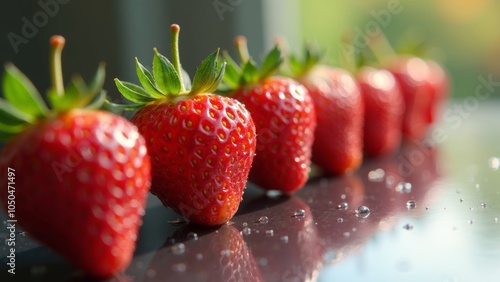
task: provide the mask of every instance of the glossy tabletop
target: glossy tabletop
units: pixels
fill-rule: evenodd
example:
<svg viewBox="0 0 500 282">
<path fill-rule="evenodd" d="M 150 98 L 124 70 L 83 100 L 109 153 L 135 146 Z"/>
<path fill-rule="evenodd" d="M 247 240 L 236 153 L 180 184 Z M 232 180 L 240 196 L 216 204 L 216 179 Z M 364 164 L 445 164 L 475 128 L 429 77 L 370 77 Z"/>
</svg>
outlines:
<svg viewBox="0 0 500 282">
<path fill-rule="evenodd" d="M 130 266 L 123 274 L 103 281 L 367 281 L 500 281 L 500 124 L 500 102 L 490 101 L 463 113 L 454 111 L 454 106 L 465 102 L 456 101 L 446 109 L 441 122 L 432 130 L 425 141 L 406 144 L 397 155 L 365 161 L 361 169 L 352 175 L 340 177 L 323 175 L 320 170 L 315 170 L 307 186 L 292 196 L 264 192 L 250 184 L 246 191 L 238 213 L 229 224 L 214 228 L 204 228 L 185 223 L 170 210 L 165 208 L 153 196 L 149 198 L 143 225 L 140 231 L 136 253 Z M 58 255 L 32 241 L 26 233 L 17 233 L 16 275 L 8 275 L 5 259 L 8 247 L 3 243 L 0 248 L 2 258 L 0 281 L 92 281 Z M 0 230 L 0 238 L 3 242 L 8 233 L 4 222 Z"/>
</svg>

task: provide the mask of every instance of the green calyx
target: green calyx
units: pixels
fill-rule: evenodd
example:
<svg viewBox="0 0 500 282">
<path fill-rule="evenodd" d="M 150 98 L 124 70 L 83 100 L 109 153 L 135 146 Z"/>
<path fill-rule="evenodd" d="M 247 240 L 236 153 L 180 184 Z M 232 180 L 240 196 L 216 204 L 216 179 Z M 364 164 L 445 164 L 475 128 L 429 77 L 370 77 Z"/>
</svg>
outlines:
<svg viewBox="0 0 500 282">
<path fill-rule="evenodd" d="M 180 96 L 192 96 L 202 93 L 209 93 L 216 90 L 223 77 L 226 63 L 219 64 L 218 60 L 219 50 L 215 51 L 202 61 L 196 72 L 191 85 L 188 74 L 182 69 L 180 62 L 178 47 L 179 26 L 175 24 L 171 26 L 172 36 L 171 42 L 172 56 L 172 62 L 158 52 L 156 48 L 153 49 L 154 55 L 151 72 L 136 59 L 136 72 L 141 86 L 128 82 L 121 81 L 117 79 L 114 80 L 119 91 L 131 104 L 115 104 L 108 101 L 110 105 L 128 110 L 133 110 L 141 108 L 150 103 L 162 99 L 170 100 Z"/>
<path fill-rule="evenodd" d="M 303 53 L 301 56 L 295 54 L 291 54 L 287 56 L 285 66 L 281 71 L 285 74 L 284 75 L 296 78 L 301 76 L 305 74 L 321 61 L 323 57 L 323 53 L 319 49 L 319 48 L 311 43 L 306 45 L 305 45 Z"/>
<path fill-rule="evenodd" d="M 7 140 L 21 132 L 28 126 L 37 123 L 40 119 L 48 118 L 75 108 L 97 109 L 103 105 L 106 93 L 102 89 L 105 75 L 104 64 L 100 64 L 95 76 L 90 84 L 87 86 L 80 76 L 74 76 L 71 82 L 64 90 L 61 66 L 61 54 L 65 41 L 63 37 L 59 36 L 53 36 L 50 41 L 51 45 L 51 72 L 53 87 L 47 91 L 48 106 L 36 88 L 28 78 L 18 69 L 12 64 L 8 62 L 5 66 L 5 72 L 3 78 L 2 88 L 4 95 L 4 99 L 0 98 L 0 140 Z"/>
<path fill-rule="evenodd" d="M 223 84 L 217 89 L 221 92 L 227 92 L 241 87 L 247 85 L 255 84 L 266 78 L 271 76 L 277 72 L 283 62 L 282 52 L 277 45 L 265 56 L 260 68 L 256 64 L 249 55 L 245 38 L 241 36 L 238 36 L 235 41 L 238 51 L 241 63 L 241 65 L 239 65 L 231 58 L 227 52 L 224 53 L 224 57 L 227 63 L 226 69 L 223 80 Z"/>
</svg>

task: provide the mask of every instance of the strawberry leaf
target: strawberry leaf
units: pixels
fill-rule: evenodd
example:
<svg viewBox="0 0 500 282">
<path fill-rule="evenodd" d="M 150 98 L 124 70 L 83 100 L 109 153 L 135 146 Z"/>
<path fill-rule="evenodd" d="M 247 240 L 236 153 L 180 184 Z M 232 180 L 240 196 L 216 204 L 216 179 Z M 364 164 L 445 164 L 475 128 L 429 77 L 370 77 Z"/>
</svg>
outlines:
<svg viewBox="0 0 500 282">
<path fill-rule="evenodd" d="M 173 64 L 165 57 L 158 52 L 156 48 L 154 49 L 153 68 L 153 73 L 156 85 L 160 91 L 164 94 L 178 94 L 181 90 L 181 84 L 179 76 Z"/>
<path fill-rule="evenodd" d="M 120 93 L 127 99 L 132 102 L 139 104 L 145 104 L 152 101 L 156 100 L 155 98 L 151 96 L 148 92 L 139 86 L 129 82 L 123 82 L 117 79 L 115 79 L 115 83 Z"/>
<path fill-rule="evenodd" d="M 214 91 L 218 86 L 222 79 L 225 67 L 225 63 L 218 69 L 218 59 L 219 49 L 214 52 L 204 59 L 195 74 L 192 87 L 190 91 L 191 94 L 210 92 Z"/>
<path fill-rule="evenodd" d="M 12 64 L 8 64 L 4 67 L 6 71 L 3 78 L 3 90 L 5 98 L 14 107 L 15 107 L 29 116 L 37 117 L 41 117 L 46 115 L 48 111 L 47 107 L 36 88 L 26 76 Z"/>
<path fill-rule="evenodd" d="M 259 79 L 259 72 L 255 63 L 251 60 L 249 60 L 243 65 L 242 70 L 242 77 L 244 84 L 248 84 L 257 82 Z"/>
<path fill-rule="evenodd" d="M 25 127 L 25 125 L 19 125 L 15 126 L 11 125 L 7 125 L 3 124 L 0 122 L 0 141 L 6 141 L 17 134 L 23 131 Z"/>
<path fill-rule="evenodd" d="M 24 125 L 24 124 L 32 122 L 35 118 L 32 116 L 27 115 L 19 110 L 11 104 L 6 101 L 7 100 L 1 99 L 0 100 L 0 123 L 7 126 L 13 126 Z"/>
<path fill-rule="evenodd" d="M 124 110 L 130 111 L 137 110 L 143 107 L 144 107 L 145 104 L 136 104 L 138 103 L 130 104 L 123 104 L 113 103 L 107 99 L 104 102 L 104 106 L 102 107 L 108 110 L 108 111 L 115 112 L 115 113 L 120 112 Z"/>
<path fill-rule="evenodd" d="M 105 63 L 100 63 L 94 77 L 89 85 L 88 90 L 89 88 L 89 92 L 95 95 L 100 92 L 104 85 L 105 79 Z"/>
<path fill-rule="evenodd" d="M 270 76 L 276 72 L 279 68 L 283 61 L 282 57 L 281 52 L 277 46 L 276 46 L 273 50 L 269 52 L 265 58 L 259 71 L 259 80 Z"/>
<path fill-rule="evenodd" d="M 47 96 L 51 105 L 54 110 L 59 111 L 64 111 L 69 109 L 74 108 L 81 104 L 81 100 L 84 93 L 88 91 L 86 86 L 83 80 L 80 76 L 76 75 L 72 78 L 71 82 L 65 90 L 64 95 L 60 95 L 53 89 L 48 90 Z"/>
<path fill-rule="evenodd" d="M 103 105 L 105 101 L 106 97 L 106 91 L 102 90 L 94 96 L 92 100 L 86 105 L 85 104 L 85 109 L 100 109 Z"/>
<path fill-rule="evenodd" d="M 153 75 L 138 61 L 137 57 L 135 58 L 136 64 L 136 69 L 137 77 L 138 77 L 141 84 L 144 88 L 147 91 L 153 96 L 159 98 L 164 97 L 163 93 L 160 92 L 155 85 L 154 82 L 155 81 Z"/>
<path fill-rule="evenodd" d="M 230 88 L 234 88 L 233 89 L 238 87 L 240 83 L 241 74 L 241 70 L 235 61 L 226 53 L 224 55 L 225 62 L 226 60 L 226 65 L 225 72 L 223 80 L 226 85 Z"/>
</svg>

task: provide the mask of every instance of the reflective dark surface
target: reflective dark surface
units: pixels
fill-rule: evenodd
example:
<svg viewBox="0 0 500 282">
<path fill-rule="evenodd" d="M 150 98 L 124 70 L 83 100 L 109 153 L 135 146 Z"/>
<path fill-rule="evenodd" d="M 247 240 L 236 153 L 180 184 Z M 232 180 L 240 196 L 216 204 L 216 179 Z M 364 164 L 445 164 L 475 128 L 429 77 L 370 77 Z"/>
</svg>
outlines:
<svg viewBox="0 0 500 282">
<path fill-rule="evenodd" d="M 189 224 L 171 222 L 179 218 L 174 213 L 162 206 L 154 197 L 150 197 L 134 260 L 124 274 L 104 281 L 384 281 L 497 281 L 500 275 L 500 127 L 497 123 L 499 103 L 491 102 L 452 120 L 443 119 L 425 142 L 405 145 L 397 155 L 375 160 L 367 160 L 361 169 L 353 175 L 340 177 L 321 175 L 321 171 L 316 171 L 306 187 L 292 196 L 265 193 L 254 187 L 247 188 L 240 210 L 229 224 L 216 228 L 204 228 Z M 16 275 L 8 275 L 4 259 L 1 266 L 0 281 L 92 281 L 70 265 L 62 258 L 30 240 L 27 234 L 17 233 Z M 4 222 L 0 235 L 2 242 L 7 233 Z M 2 260 L 6 255 L 8 246 L 1 244 Z"/>
</svg>

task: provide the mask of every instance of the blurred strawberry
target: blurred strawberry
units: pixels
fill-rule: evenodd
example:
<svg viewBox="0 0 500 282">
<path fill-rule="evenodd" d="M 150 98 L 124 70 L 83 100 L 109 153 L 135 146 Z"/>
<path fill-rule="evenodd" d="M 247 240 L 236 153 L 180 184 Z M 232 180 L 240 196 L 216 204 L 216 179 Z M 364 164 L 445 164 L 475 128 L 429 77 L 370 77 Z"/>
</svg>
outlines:
<svg viewBox="0 0 500 282">
<path fill-rule="evenodd" d="M 365 110 L 363 142 L 364 150 L 367 156 L 377 156 L 394 152 L 398 149 L 401 141 L 401 131 L 404 109 L 404 103 L 402 94 L 400 92 L 398 83 L 392 74 L 385 70 L 368 67 L 362 67 L 357 74 L 357 79 L 359 83 L 363 97 Z"/>
<path fill-rule="evenodd" d="M 449 89 L 450 83 L 448 75 L 442 66 L 435 61 L 431 60 L 425 60 L 429 68 L 429 76 L 427 81 L 428 85 L 428 90 L 430 94 L 431 99 L 427 114 L 427 123 L 434 123 L 436 120 L 436 116 L 439 112 L 444 102 L 448 97 L 449 93 Z"/>
<path fill-rule="evenodd" d="M 289 193 L 302 188 L 308 178 L 310 167 L 311 148 L 313 141 L 316 119 L 313 103 L 306 89 L 296 81 L 289 78 L 279 77 L 270 77 L 279 67 L 282 61 L 281 54 L 278 48 L 275 48 L 266 56 L 259 71 L 256 65 L 249 57 L 245 38 L 239 36 L 236 41 L 238 46 L 242 63 L 241 69 L 229 56 L 225 56 L 228 63 L 224 79 L 225 86 L 219 89 L 242 102 L 250 112 L 255 123 L 257 132 L 257 145 L 256 154 L 249 178 L 254 183 L 267 190 L 278 190 Z"/>
<path fill-rule="evenodd" d="M 289 57 L 290 75 L 295 78 L 307 88 L 314 102 L 317 119 L 317 125 L 312 152 L 312 162 L 318 165 L 330 173 L 341 174 L 355 170 L 360 166 L 362 161 L 364 105 L 358 84 L 350 73 L 341 69 L 318 64 L 320 56 L 310 49 L 306 48 L 304 60 L 300 61 L 293 55 Z"/>
<path fill-rule="evenodd" d="M 186 92 L 183 77 L 183 72 L 180 66 L 178 50 L 178 34 L 180 29 L 178 25 L 172 25 L 172 48 L 174 65 L 154 49 L 153 74 L 136 60 L 137 75 L 143 87 L 116 79 L 117 89 L 134 104 L 122 106 L 127 109 L 138 109 L 132 120 L 146 140 L 146 144 L 152 157 L 152 185 L 151 192 L 159 198 L 163 204 L 195 223 L 210 226 L 223 224 L 233 217 L 239 206 L 255 153 L 256 139 L 255 127 L 249 112 L 245 108 L 243 104 L 234 99 L 211 94 L 217 87 L 224 74 L 224 63 L 220 69 L 217 65 L 218 50 L 203 61 L 195 75 L 191 89 Z"/>
</svg>

